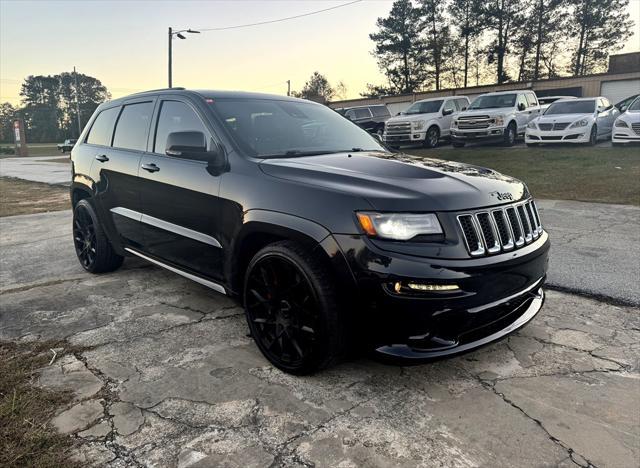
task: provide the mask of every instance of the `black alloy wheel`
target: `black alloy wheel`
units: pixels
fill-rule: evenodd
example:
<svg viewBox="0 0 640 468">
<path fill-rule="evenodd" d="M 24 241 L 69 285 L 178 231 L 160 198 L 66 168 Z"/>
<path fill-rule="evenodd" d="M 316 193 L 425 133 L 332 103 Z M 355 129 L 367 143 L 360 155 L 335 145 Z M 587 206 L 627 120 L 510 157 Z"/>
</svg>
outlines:
<svg viewBox="0 0 640 468">
<path fill-rule="evenodd" d="M 431 126 L 428 130 L 425 137 L 424 144 L 425 148 L 433 148 L 437 147 L 439 142 L 440 136 L 440 130 L 435 126 Z"/>
<path fill-rule="evenodd" d="M 96 259 L 97 250 L 96 249 L 96 239 L 95 226 L 93 220 L 86 207 L 83 205 L 77 207 L 74 213 L 73 232 L 74 244 L 79 261 L 86 270 L 91 271 Z"/>
<path fill-rule="evenodd" d="M 262 353 L 276 367 L 293 374 L 307 374 L 331 364 L 337 359 L 343 346 L 343 330 L 339 316 L 334 287 L 326 270 L 316 258 L 293 242 L 283 241 L 266 247 L 256 254 L 247 269 L 244 291 L 244 305 L 251 334 Z"/>
<path fill-rule="evenodd" d="M 78 258 L 83 268 L 89 272 L 94 273 L 100 273 L 113 271 L 120 267 L 123 263 L 124 257 L 116 253 L 105 235 L 92 205 L 86 198 L 78 202 L 74 208 L 73 215 L 73 226 L 72 230 L 75 250 Z"/>
</svg>

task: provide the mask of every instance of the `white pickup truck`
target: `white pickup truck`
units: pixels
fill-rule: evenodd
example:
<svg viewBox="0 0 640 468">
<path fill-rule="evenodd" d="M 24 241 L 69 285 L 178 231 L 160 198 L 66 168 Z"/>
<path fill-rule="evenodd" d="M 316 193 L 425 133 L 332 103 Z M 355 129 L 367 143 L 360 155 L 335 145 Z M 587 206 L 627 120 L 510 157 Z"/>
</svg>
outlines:
<svg viewBox="0 0 640 468">
<path fill-rule="evenodd" d="M 540 115 L 540 106 L 534 92 L 529 90 L 515 90 L 502 92 L 488 93 L 477 97 L 465 112 L 462 112 L 453 119 L 451 125 L 451 139 L 454 147 L 462 147 L 468 142 L 491 141 L 498 141 L 507 146 L 512 146 L 519 135 L 523 136 L 529 122 Z"/>
<path fill-rule="evenodd" d="M 435 148 L 441 139 L 449 137 L 451 119 L 467 108 L 470 100 L 464 96 L 453 96 L 427 99 L 414 102 L 405 112 L 386 121 L 383 136 L 383 141 L 390 146 L 395 147 L 402 145 L 421 145 L 428 148 Z"/>
</svg>

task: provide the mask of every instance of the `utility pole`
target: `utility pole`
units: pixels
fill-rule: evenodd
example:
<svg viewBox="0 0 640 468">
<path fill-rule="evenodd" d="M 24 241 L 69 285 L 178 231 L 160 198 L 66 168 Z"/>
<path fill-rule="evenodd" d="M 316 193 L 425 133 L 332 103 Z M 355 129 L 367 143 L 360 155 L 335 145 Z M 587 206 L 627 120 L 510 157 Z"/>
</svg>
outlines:
<svg viewBox="0 0 640 468">
<path fill-rule="evenodd" d="M 290 80 L 285 81 L 287 82 L 287 96 L 290 96 L 291 82 Z"/>
<path fill-rule="evenodd" d="M 78 94 L 79 96 L 78 84 L 76 68 L 74 65 L 74 69 L 73 71 L 74 75 L 75 87 L 75 99 L 77 116 L 78 130 L 79 131 L 78 136 L 79 138 L 82 131 L 81 120 Z"/>
<path fill-rule="evenodd" d="M 200 31 L 195 30 L 191 29 L 183 30 L 173 31 L 172 27 L 168 27 L 168 87 L 172 89 L 172 42 L 173 36 L 175 36 L 182 40 L 187 39 L 182 33 L 186 32 L 191 34 L 200 33 Z"/>
<path fill-rule="evenodd" d="M 173 35 L 172 31 L 172 27 L 169 27 L 168 30 L 168 87 L 172 89 L 172 39 Z"/>
</svg>

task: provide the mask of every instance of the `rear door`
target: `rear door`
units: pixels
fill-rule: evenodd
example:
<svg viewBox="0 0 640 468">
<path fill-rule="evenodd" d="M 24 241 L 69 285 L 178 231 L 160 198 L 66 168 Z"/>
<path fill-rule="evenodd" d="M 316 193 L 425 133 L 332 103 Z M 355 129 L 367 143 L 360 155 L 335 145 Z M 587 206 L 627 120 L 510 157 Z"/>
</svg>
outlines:
<svg viewBox="0 0 640 468">
<path fill-rule="evenodd" d="M 95 198 L 97 207 L 101 212 L 101 217 L 108 224 L 104 227 L 115 235 L 119 236 L 122 243 L 127 245 L 138 246 L 142 244 L 142 232 L 139 224 L 140 202 L 137 177 L 140 160 L 147 140 L 156 98 L 148 98 L 126 101 L 124 105 L 105 109 L 97 116 L 87 137 L 87 146 L 93 151 L 95 160 L 92 165 L 91 176 L 95 184 Z"/>
<path fill-rule="evenodd" d="M 144 239 L 144 251 L 163 261 L 211 278 L 218 279 L 222 278 L 218 192 L 220 183 L 220 176 L 210 170 L 208 162 L 174 157 L 165 154 L 168 133 L 188 131 L 203 132 L 210 147 L 217 145 L 217 139 L 206 124 L 206 120 L 193 102 L 183 96 L 167 96 L 160 100 L 156 114 L 154 130 L 149 142 L 149 149 L 140 162 L 140 189 L 142 202 Z"/>
</svg>

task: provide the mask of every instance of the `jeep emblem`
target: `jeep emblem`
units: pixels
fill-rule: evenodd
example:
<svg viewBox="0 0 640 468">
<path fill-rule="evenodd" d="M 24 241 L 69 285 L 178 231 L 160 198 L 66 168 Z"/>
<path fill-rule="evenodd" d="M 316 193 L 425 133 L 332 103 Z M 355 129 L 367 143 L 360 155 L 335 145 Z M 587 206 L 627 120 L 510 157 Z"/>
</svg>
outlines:
<svg viewBox="0 0 640 468">
<path fill-rule="evenodd" d="M 490 193 L 490 195 L 495 197 L 499 200 L 501 201 L 506 200 L 513 200 L 513 196 L 511 193 L 507 192 L 501 192 L 495 191 Z"/>
</svg>

